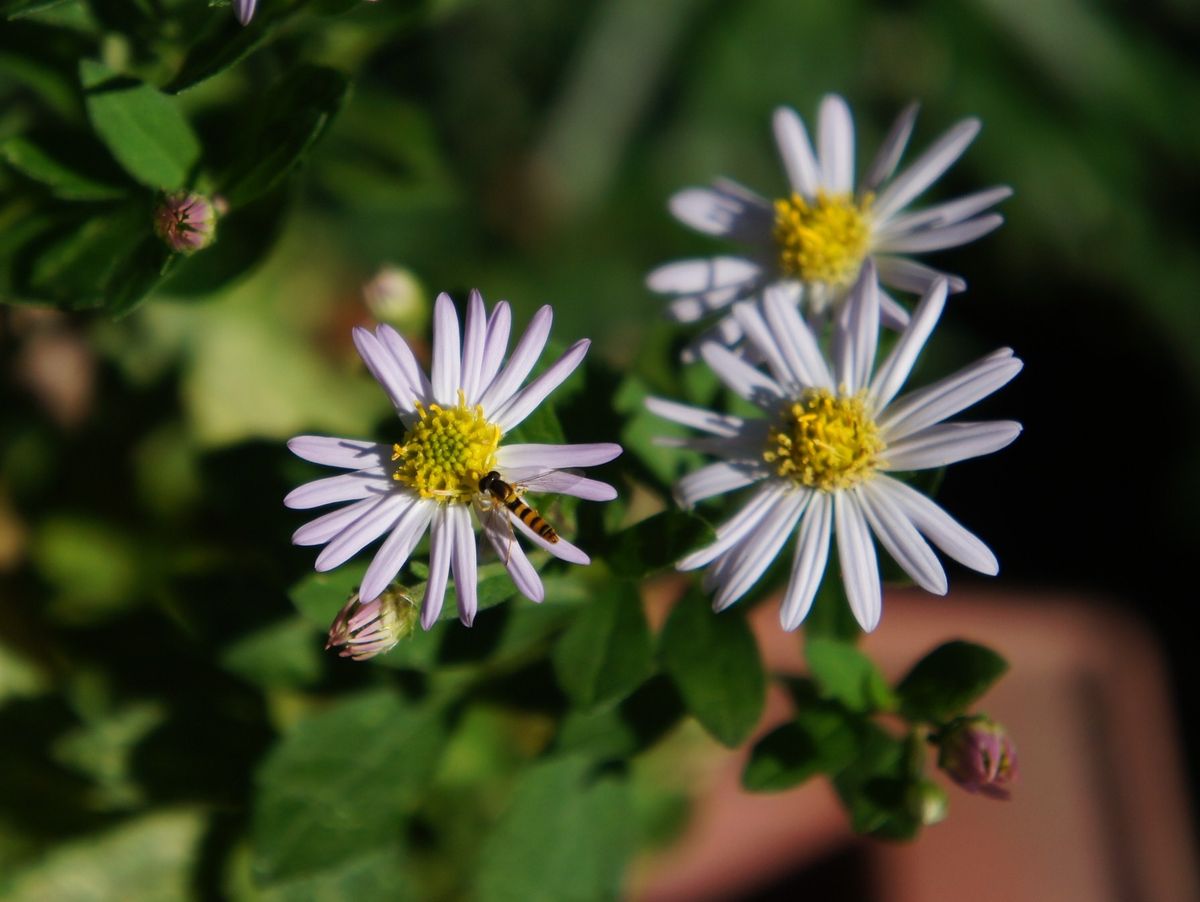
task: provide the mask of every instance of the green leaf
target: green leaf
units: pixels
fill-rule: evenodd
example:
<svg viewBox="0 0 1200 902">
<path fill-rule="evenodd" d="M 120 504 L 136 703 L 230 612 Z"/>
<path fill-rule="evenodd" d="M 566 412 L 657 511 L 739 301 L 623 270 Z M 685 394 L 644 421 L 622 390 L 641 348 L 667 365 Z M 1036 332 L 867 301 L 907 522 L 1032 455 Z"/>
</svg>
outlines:
<svg viewBox="0 0 1200 902">
<path fill-rule="evenodd" d="M 97 179 L 48 153 L 45 149 L 24 137 L 14 137 L 5 142 L 0 149 L 0 156 L 14 169 L 26 177 L 47 187 L 55 196 L 70 200 L 104 200 L 117 198 L 127 193 L 123 187 Z"/>
<path fill-rule="evenodd" d="M 263 109 L 256 128 L 249 132 L 234 161 L 219 180 L 219 190 L 235 209 L 267 193 L 284 179 L 323 135 L 348 96 L 350 82 L 345 75 L 333 69 L 308 65 L 297 68 L 265 97 Z"/>
<path fill-rule="evenodd" d="M 533 410 L 505 439 L 506 443 L 536 443 L 561 444 L 565 442 L 565 435 L 552 403 L 545 401 Z"/>
<path fill-rule="evenodd" d="M 820 636 L 850 642 L 856 641 L 862 634 L 862 630 L 855 619 L 846 596 L 837 561 L 831 559 L 828 563 L 811 610 L 804 623 L 805 636 L 809 639 Z"/>
<path fill-rule="evenodd" d="M 390 691 L 373 691 L 352 698 L 299 723 L 269 754 L 257 773 L 258 792 L 253 813 L 252 833 L 255 846 L 255 871 L 261 880 L 268 882 L 332 867 L 396 840 L 406 814 L 425 789 L 447 735 L 440 710 L 408 706 Z"/>
<path fill-rule="evenodd" d="M 252 27 L 242 26 L 233 15 L 216 15 L 209 17 L 209 24 L 202 34 L 188 50 L 178 73 L 164 88 L 167 93 L 176 94 L 199 84 L 240 62 L 260 47 L 275 33 L 283 17 L 292 13 L 263 4 L 266 8 L 257 10 Z"/>
<path fill-rule="evenodd" d="M 184 186 L 201 153 L 200 143 L 174 99 L 137 80 L 119 75 L 98 62 L 83 59 L 80 63 L 80 78 L 86 93 L 85 100 L 89 118 L 98 135 L 121 165 L 134 179 L 152 188 L 177 189 Z"/>
<path fill-rule="evenodd" d="M 309 875 L 274 885 L 252 895 L 253 902 L 333 902 L 337 900 L 353 900 L 357 902 L 404 902 L 419 898 L 413 887 L 413 875 L 396 848 L 383 848 L 349 860 L 334 867 Z"/>
<path fill-rule="evenodd" d="M 714 614 L 704 594 L 693 589 L 677 603 L 661 632 L 659 653 L 663 666 L 678 687 L 688 709 L 714 738 L 728 747 L 735 747 L 747 737 L 759 720 L 765 703 L 766 678 L 755 639 L 742 615 L 736 609 Z"/>
<path fill-rule="evenodd" d="M 865 720 L 860 722 L 855 758 L 833 778 L 834 786 L 851 816 L 851 823 L 856 832 L 891 839 L 911 839 L 921 827 L 919 815 L 911 805 L 911 789 L 918 781 L 918 775 L 912 773 L 908 762 L 906 741 L 892 736 L 877 725 Z"/>
<path fill-rule="evenodd" d="M 987 647 L 961 640 L 956 640 L 941 645 L 922 658 L 903 679 L 897 688 L 901 711 L 907 719 L 926 721 L 936 724 L 945 722 L 962 713 L 988 689 L 1009 668 L 1005 659 Z"/>
<path fill-rule="evenodd" d="M 304 687 L 316 682 L 321 673 L 321 641 L 316 630 L 304 620 L 293 618 L 255 631 L 240 638 L 224 649 L 220 659 L 224 668 L 248 681 L 264 687 Z"/>
<path fill-rule="evenodd" d="M 633 847 L 628 824 L 632 815 L 627 784 L 618 774 L 594 771 L 587 758 L 574 756 L 541 762 L 526 771 L 517 783 L 511 802 L 492 833 L 484 840 L 473 899 L 485 902 L 554 902 L 565 899 L 592 900 L 619 898 L 625 863 Z"/>
<path fill-rule="evenodd" d="M 660 512 L 612 535 L 604 554 L 614 574 L 626 579 L 639 579 L 658 570 L 668 567 L 695 547 L 712 542 L 715 536 L 711 527 L 700 518 L 687 512 L 672 509 Z"/>
<path fill-rule="evenodd" d="M 23 18 L 68 2 L 68 0 L 5 0 L 0 6 L 0 17 L 12 20 Z"/>
<path fill-rule="evenodd" d="M 633 586 L 614 584 L 585 604 L 554 649 L 553 662 L 561 686 L 576 704 L 586 708 L 627 696 L 650 675 L 653 669 L 651 636 L 639 596 Z"/>
<path fill-rule="evenodd" d="M 589 711 L 571 710 L 563 720 L 554 746 L 557 752 L 582 752 L 601 760 L 630 758 L 651 746 L 676 725 L 685 713 L 682 700 L 669 678 L 659 675 L 642 684 L 634 693 L 620 702 L 597 707 Z"/>
<path fill-rule="evenodd" d="M 895 706 L 895 697 L 882 674 L 868 656 L 852 645 L 838 640 L 811 636 L 807 641 L 805 651 L 810 671 L 821 691 L 821 697 L 835 699 L 852 711 L 869 712 L 889 710 Z"/>
<path fill-rule="evenodd" d="M 762 792 L 782 791 L 799 784 L 819 773 L 835 775 L 854 759 L 857 749 L 857 726 L 860 719 L 835 704 L 814 700 L 799 711 L 794 720 L 777 728 L 755 744 L 742 775 L 742 784 L 747 790 Z"/>
</svg>

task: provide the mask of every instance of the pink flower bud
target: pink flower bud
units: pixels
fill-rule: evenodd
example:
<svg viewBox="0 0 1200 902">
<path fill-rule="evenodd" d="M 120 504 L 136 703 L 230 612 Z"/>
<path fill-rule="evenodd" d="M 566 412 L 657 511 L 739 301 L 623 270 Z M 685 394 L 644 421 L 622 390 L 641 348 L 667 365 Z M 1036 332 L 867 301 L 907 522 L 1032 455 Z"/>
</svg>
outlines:
<svg viewBox="0 0 1200 902">
<path fill-rule="evenodd" d="M 1016 746 L 1003 727 L 983 714 L 958 718 L 952 722 L 933 739 L 939 747 L 938 766 L 962 787 L 971 792 L 977 792 L 999 799 L 1008 799 L 1010 794 L 1007 785 L 1016 782 L 1018 775 Z"/>
<path fill-rule="evenodd" d="M 191 254 L 208 246 L 215 240 L 217 213 L 213 201 L 201 195 L 185 191 L 163 195 L 154 212 L 154 228 L 156 233 L 173 252 Z"/>
<path fill-rule="evenodd" d="M 370 602 L 362 605 L 357 591 L 353 594 L 331 624 L 326 649 L 339 648 L 338 655 L 361 661 L 389 651 L 397 645 L 399 641 L 412 633 L 419 613 L 419 608 L 402 588 L 394 588 L 386 591 Z"/>
</svg>

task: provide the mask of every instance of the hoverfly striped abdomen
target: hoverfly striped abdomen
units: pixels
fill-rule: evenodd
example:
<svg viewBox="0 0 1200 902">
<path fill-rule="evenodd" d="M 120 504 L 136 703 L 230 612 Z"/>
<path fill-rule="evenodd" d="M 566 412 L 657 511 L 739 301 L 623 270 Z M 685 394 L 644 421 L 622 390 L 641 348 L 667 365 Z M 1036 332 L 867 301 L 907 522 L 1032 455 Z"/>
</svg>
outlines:
<svg viewBox="0 0 1200 902">
<path fill-rule="evenodd" d="M 558 535 L 552 526 L 531 507 L 522 500 L 517 490 L 510 484 L 502 480 L 498 472 L 492 470 L 480 480 L 479 487 L 480 492 L 489 495 L 495 502 L 503 505 L 535 533 L 548 542 L 555 543 L 559 541 Z"/>
</svg>

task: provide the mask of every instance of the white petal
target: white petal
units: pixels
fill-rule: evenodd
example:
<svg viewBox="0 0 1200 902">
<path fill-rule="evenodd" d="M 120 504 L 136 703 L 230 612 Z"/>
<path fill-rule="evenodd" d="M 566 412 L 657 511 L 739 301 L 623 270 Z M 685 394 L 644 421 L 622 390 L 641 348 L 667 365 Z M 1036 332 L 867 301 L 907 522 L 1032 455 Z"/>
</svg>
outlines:
<svg viewBox="0 0 1200 902">
<path fill-rule="evenodd" d="M 876 222 L 872 237 L 890 237 L 918 230 L 943 227 L 964 221 L 1012 195 L 1012 189 L 1007 186 L 995 186 L 946 202 L 934 205 L 928 208 L 893 218 L 884 223 Z"/>
<path fill-rule="evenodd" d="M 860 192 L 874 192 L 891 177 L 902 156 L 912 131 L 920 105 L 914 102 L 905 107 L 897 118 L 888 134 L 882 143 L 860 187 Z"/>
<path fill-rule="evenodd" d="M 369 514 L 371 510 L 388 499 L 390 495 L 374 496 L 352 503 L 323 515 L 298 528 L 293 534 L 291 543 L 301 546 L 323 545 L 361 517 Z"/>
<path fill-rule="evenodd" d="M 904 483 L 879 473 L 872 482 L 893 499 L 918 529 L 949 557 L 974 570 L 989 575 L 996 575 L 999 570 L 998 561 L 987 545 L 953 518 L 941 507 L 928 497 Z"/>
<path fill-rule="evenodd" d="M 714 343 L 706 343 L 700 347 L 701 356 L 722 382 L 742 397 L 764 407 L 772 406 L 785 395 L 780 386 L 766 375 L 721 345 Z"/>
<path fill-rule="evenodd" d="M 884 361 L 876 371 L 868 391 L 868 395 L 876 411 L 882 411 L 903 385 L 937 322 L 944 307 L 948 287 L 945 280 L 939 280 L 931 287 L 918 304 L 908 325 Z"/>
<path fill-rule="evenodd" d="M 872 257 L 877 266 L 880 280 L 883 284 L 903 291 L 924 294 L 939 277 L 948 279 L 950 293 L 965 291 L 966 283 L 961 277 L 943 272 L 908 258 L 879 255 Z"/>
<path fill-rule="evenodd" d="M 506 351 L 511 329 L 511 311 L 507 302 L 501 301 L 495 307 L 489 321 L 478 385 L 478 393 L 474 398 L 468 397 L 468 403 L 475 404 L 498 373 Z"/>
<path fill-rule="evenodd" d="M 1013 442 L 1021 431 L 1021 425 L 1015 421 L 950 422 L 932 426 L 889 445 L 884 453 L 887 470 L 910 471 L 933 468 L 995 452 Z"/>
<path fill-rule="evenodd" d="M 690 323 L 704 319 L 753 293 L 755 286 L 752 282 L 745 285 L 736 285 L 696 294 L 675 296 L 668 302 L 666 310 L 668 317 L 675 322 Z"/>
<path fill-rule="evenodd" d="M 834 388 L 833 379 L 828 366 L 812 332 L 801 317 L 795 304 L 785 292 L 767 291 L 764 300 L 764 311 L 766 319 L 776 339 L 781 354 L 788 363 L 796 383 L 807 387 Z"/>
<path fill-rule="evenodd" d="M 819 111 L 818 138 L 822 182 L 825 188 L 834 194 L 845 194 L 853 190 L 855 156 L 853 123 L 849 109 L 842 97 L 830 94 L 823 97 Z"/>
<path fill-rule="evenodd" d="M 585 338 L 573 344 L 554 364 L 513 396 L 508 403 L 497 409 L 491 419 L 495 423 L 506 433 L 520 423 L 558 387 L 581 363 L 591 343 Z"/>
<path fill-rule="evenodd" d="M 694 294 L 754 282 L 762 273 L 762 266 L 744 257 L 719 256 L 717 257 L 680 260 L 656 268 L 646 277 L 646 285 L 651 291 L 670 294 Z"/>
<path fill-rule="evenodd" d="M 800 525 L 790 578 L 780 608 L 780 623 L 786 631 L 795 630 L 807 616 L 825 572 L 828 556 L 833 515 L 833 503 L 829 495 L 823 492 L 814 492 Z"/>
<path fill-rule="evenodd" d="M 793 531 L 813 493 L 795 491 L 784 494 L 759 525 L 728 558 L 721 569 L 720 583 L 713 599 L 713 609 L 719 611 L 725 609 L 745 594 L 758 580 L 775 559 Z"/>
<path fill-rule="evenodd" d="M 785 167 L 792 190 L 808 199 L 814 198 L 821 187 L 817 164 L 808 135 L 802 120 L 791 108 L 780 107 L 775 110 L 773 117 L 773 131 L 780 155 Z"/>
<path fill-rule="evenodd" d="M 351 501 L 390 493 L 395 483 L 381 466 L 346 474 L 324 478 L 306 483 L 291 491 L 284 499 L 285 506 L 294 509 L 307 509 L 340 502 Z"/>
<path fill-rule="evenodd" d="M 482 517 L 484 533 L 499 557 L 504 562 L 510 576 L 520 592 L 532 601 L 540 603 L 544 598 L 545 590 L 539 575 L 528 559 L 520 545 L 514 538 L 511 529 L 506 527 L 507 519 L 497 511 L 495 517 L 489 514 Z"/>
<path fill-rule="evenodd" d="M 734 305 L 732 314 L 742 328 L 744 334 L 762 361 L 766 363 L 773 378 L 788 393 L 793 393 L 801 386 L 794 377 L 789 362 L 783 355 L 768 325 L 761 315 L 758 303 L 750 301 L 744 301 Z"/>
<path fill-rule="evenodd" d="M 991 394 L 1015 377 L 1023 365 L 1021 360 L 1014 357 L 1011 349 L 1004 348 L 997 351 L 938 381 L 906 394 L 887 407 L 876 420 L 887 442 L 898 441 L 925 427 L 945 420 Z"/>
<path fill-rule="evenodd" d="M 478 290 L 472 290 L 469 295 L 462 350 L 461 373 L 460 385 L 464 391 L 468 405 L 479 395 L 480 376 L 482 369 L 487 323 L 487 314 L 481 294 Z"/>
<path fill-rule="evenodd" d="M 303 435 L 290 439 L 287 443 L 288 448 L 298 457 L 316 463 L 331 466 L 358 470 L 383 466 L 391 457 L 391 447 L 383 444 L 342 438 Z"/>
<path fill-rule="evenodd" d="M 866 386 L 870 378 L 877 347 L 880 316 L 877 275 L 873 264 L 869 262 L 864 266 L 846 303 L 839 315 L 835 336 L 836 367 L 839 390 L 844 386 L 847 392 L 854 394 Z"/>
<path fill-rule="evenodd" d="M 450 296 L 443 292 L 436 299 L 434 313 L 432 363 L 431 379 L 434 397 L 439 404 L 450 406 L 457 405 L 457 392 L 461 385 L 461 348 L 458 316 Z"/>
<path fill-rule="evenodd" d="M 398 410 L 409 412 L 414 410 L 413 401 L 418 394 L 392 356 L 379 341 L 375 335 L 366 329 L 356 326 L 352 331 L 352 339 L 369 372 L 384 389 L 392 403 Z"/>
<path fill-rule="evenodd" d="M 448 580 L 449 566 L 454 549 L 455 535 L 451 526 L 446 505 L 438 505 L 433 515 L 430 530 L 430 539 L 429 574 L 422 606 L 421 617 L 422 627 L 427 630 L 436 622 L 441 612 Z"/>
<path fill-rule="evenodd" d="M 676 568 L 683 571 L 697 569 L 710 563 L 741 542 L 748 533 L 754 530 L 769 510 L 773 508 L 787 490 L 782 482 L 774 481 L 765 484 L 732 516 L 716 529 L 716 541 L 685 556 L 677 562 Z"/>
<path fill-rule="evenodd" d="M 360 600 L 365 603 L 371 601 L 385 590 L 405 563 L 425 532 L 433 515 L 440 506 L 435 502 L 421 498 L 408 508 L 380 547 L 364 575 L 360 588 Z"/>
<path fill-rule="evenodd" d="M 531 529 L 517 517 L 510 514 L 508 518 L 511 524 L 535 544 L 559 558 L 568 562 L 583 565 L 590 565 L 590 557 L 580 549 L 559 535 L 557 542 L 549 542 Z M 510 513 L 505 509 L 506 514 Z"/>
<path fill-rule="evenodd" d="M 459 616 L 462 623 L 468 627 L 472 625 L 478 608 L 477 587 L 478 576 L 475 538 L 471 526 L 469 509 L 464 505 L 447 505 L 447 513 L 454 539 L 451 563 L 456 591 Z"/>
<path fill-rule="evenodd" d="M 494 411 L 507 402 L 531 371 L 539 358 L 549 335 L 553 317 L 553 310 L 548 304 L 537 311 L 515 348 L 507 364 L 484 391 L 480 403 L 486 412 Z"/>
<path fill-rule="evenodd" d="M 609 462 L 621 454 L 621 446 L 614 443 L 594 443 L 590 444 L 516 444 L 502 446 L 496 453 L 497 464 L 504 468 L 538 468 L 542 470 L 597 466 Z"/>
<path fill-rule="evenodd" d="M 918 196 L 944 173 L 963 153 L 980 130 L 980 121 L 972 118 L 959 122 L 937 140 L 934 144 L 903 171 L 879 195 L 872 209 L 877 220 L 885 220 Z"/>
<path fill-rule="evenodd" d="M 876 489 L 874 479 L 861 484 L 858 491 L 864 513 L 874 534 L 892 557 L 917 584 L 930 593 L 944 595 L 947 590 L 946 574 L 935 554 L 900 507 L 894 503 L 889 495 Z"/>
<path fill-rule="evenodd" d="M 742 488 L 765 477 L 765 470 L 758 466 L 721 461 L 706 465 L 686 475 L 679 480 L 674 491 L 675 497 L 681 508 L 690 509 L 701 500 Z"/>
<path fill-rule="evenodd" d="M 1003 222 L 1003 217 L 998 214 L 989 214 L 941 228 L 933 228 L 903 233 L 899 233 L 873 241 L 873 248 L 882 253 L 913 253 L 934 251 L 958 246 L 969 243 L 998 228 Z"/>
<path fill-rule="evenodd" d="M 881 287 L 879 291 L 880 309 L 880 322 L 883 327 L 896 331 L 902 331 L 910 321 L 910 313 L 885 291 Z"/>
<path fill-rule="evenodd" d="M 765 201 L 758 203 L 749 199 L 750 193 L 743 190 L 733 193 L 723 186 L 711 188 L 688 188 L 670 197 L 669 208 L 673 215 L 686 225 L 703 233 L 756 244 L 769 242 L 774 224 L 774 211 Z"/>
<path fill-rule="evenodd" d="M 345 528 L 327 544 L 318 556 L 315 565 L 315 570 L 322 572 L 330 570 L 342 564 L 395 525 L 406 510 L 415 503 L 415 497 L 406 493 L 395 492 L 382 500 L 380 504 Z"/>
<path fill-rule="evenodd" d="M 867 525 L 854 490 L 850 489 L 834 493 L 834 519 L 842 577 L 850 607 L 856 619 L 864 631 L 871 632 L 878 624 L 881 612 L 881 590 L 875 548 Z"/>
<path fill-rule="evenodd" d="M 652 396 L 646 398 L 644 402 L 648 410 L 660 417 L 715 435 L 727 437 L 737 436 L 744 427 L 746 421 L 739 417 L 715 412 Z"/>
<path fill-rule="evenodd" d="M 412 397 L 426 403 L 432 402 L 433 396 L 430 381 L 418 363 L 410 347 L 400 334 L 391 326 L 384 324 L 377 327 L 376 332 L 377 338 L 391 355 L 410 386 L 416 392 L 409 400 L 408 410 L 412 410 Z"/>
</svg>

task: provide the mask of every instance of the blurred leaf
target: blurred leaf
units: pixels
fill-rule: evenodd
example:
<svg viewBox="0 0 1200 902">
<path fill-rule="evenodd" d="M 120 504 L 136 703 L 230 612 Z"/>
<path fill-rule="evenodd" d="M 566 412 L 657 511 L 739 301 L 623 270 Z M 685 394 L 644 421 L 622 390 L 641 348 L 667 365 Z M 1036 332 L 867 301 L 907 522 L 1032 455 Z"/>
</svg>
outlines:
<svg viewBox="0 0 1200 902">
<path fill-rule="evenodd" d="M 820 637 L 846 642 L 855 642 L 863 635 L 862 630 L 855 618 L 846 596 L 838 562 L 831 555 L 811 609 L 803 624 L 807 641 Z"/>
<path fill-rule="evenodd" d="M 625 697 L 646 679 L 653 670 L 652 640 L 640 598 L 633 586 L 616 584 L 600 592 L 582 608 L 555 647 L 553 661 L 560 684 L 576 704 L 586 708 Z"/>
<path fill-rule="evenodd" d="M 686 714 L 682 700 L 669 678 L 659 675 L 642 684 L 632 695 L 617 703 L 600 706 L 589 711 L 571 710 L 562 721 L 555 745 L 555 750 L 561 753 L 578 751 L 602 760 L 630 758 L 652 746 Z"/>
<path fill-rule="evenodd" d="M 857 731 L 863 720 L 837 705 L 814 700 L 803 707 L 792 721 L 777 728 L 755 744 L 742 775 L 742 785 L 749 791 L 770 792 L 786 790 L 819 773 L 835 775 L 855 759 L 857 748 Z"/>
<path fill-rule="evenodd" d="M 180 810 L 150 814 L 121 824 L 102 833 L 90 835 L 53 849 L 39 863 L 16 875 L 4 897 L 9 902 L 97 902 L 126 900 L 134 890 L 138 898 L 160 902 L 188 902 L 192 897 L 192 873 L 205 823 L 203 815 L 197 811 Z"/>
<path fill-rule="evenodd" d="M 852 645 L 838 640 L 819 637 L 808 637 L 805 648 L 807 663 L 823 697 L 835 699 L 852 711 L 871 712 L 892 709 L 895 704 L 895 697 L 883 676 L 870 658 Z"/>
<path fill-rule="evenodd" d="M 32 556 L 40 575 L 54 588 L 55 596 L 51 609 L 54 616 L 69 623 L 92 623 L 109 618 L 137 601 L 138 569 L 137 549 L 132 539 L 110 523 L 104 521 L 57 515 L 45 518 L 33 539 Z"/>
<path fill-rule="evenodd" d="M 834 785 L 850 814 L 852 825 L 856 832 L 891 839 L 911 839 L 921 827 L 918 815 L 910 806 L 910 789 L 917 780 L 918 775 L 911 773 L 906 756 L 906 742 L 891 735 L 876 725 L 865 720 L 861 722 L 854 758 L 833 778 Z"/>
<path fill-rule="evenodd" d="M 89 117 L 97 133 L 124 169 L 136 180 L 152 188 L 177 189 L 184 186 L 201 153 L 200 143 L 174 100 L 150 86 L 128 77 L 119 75 L 98 62 L 84 60 L 80 62 L 80 78 L 86 93 L 85 101 Z"/>
<path fill-rule="evenodd" d="M 694 588 L 676 604 L 662 631 L 659 652 L 663 667 L 675 682 L 689 710 L 713 737 L 726 746 L 735 747 L 745 740 L 759 720 L 765 703 L 766 679 L 755 638 L 740 611 L 713 612 L 705 596 Z"/>
<path fill-rule="evenodd" d="M 49 687 L 49 676 L 41 666 L 0 642 L 0 706 L 9 699 L 38 695 Z"/>
<path fill-rule="evenodd" d="M 697 468 L 708 461 L 703 455 L 687 449 L 658 445 L 655 440 L 661 437 L 681 438 L 691 436 L 693 432 L 685 427 L 654 415 L 644 407 L 644 400 L 651 392 L 638 377 L 630 376 L 623 381 L 612 400 L 613 408 L 625 416 L 619 440 L 628 454 L 634 456 L 663 488 L 667 488 L 683 473 Z"/>
<path fill-rule="evenodd" d="M 375 691 L 340 701 L 336 706 L 300 722 L 269 754 L 257 773 L 258 792 L 254 807 L 252 833 L 255 845 L 255 871 L 263 881 L 270 882 L 340 864 L 398 839 L 405 814 L 424 790 L 447 736 L 441 712 L 431 707 L 412 707 L 388 691 Z"/>
<path fill-rule="evenodd" d="M 71 0 L 3 0 L 0 4 L 0 16 L 10 20 L 18 19 L 27 16 L 46 10 L 70 1 Z"/>
<path fill-rule="evenodd" d="M 629 833 L 630 803 L 626 782 L 614 773 L 593 773 L 589 761 L 581 756 L 547 760 L 530 768 L 520 777 L 509 805 L 493 832 L 484 839 L 474 898 L 482 902 L 548 902 L 565 899 L 616 899 L 619 895 L 625 863 L 633 847 Z"/>
<path fill-rule="evenodd" d="M 250 27 L 242 26 L 232 14 L 212 15 L 201 36 L 190 46 L 177 74 L 162 90 L 176 95 L 197 85 L 242 61 L 271 38 L 284 18 L 293 12 L 279 5 L 261 4 Z"/>
<path fill-rule="evenodd" d="M 605 555 L 612 572 L 621 578 L 637 580 L 669 566 L 694 548 L 715 541 L 714 531 L 704 520 L 688 512 L 671 509 L 656 514 L 618 532 L 611 536 Z"/>
<path fill-rule="evenodd" d="M 165 706 L 158 702 L 140 702 L 107 712 L 65 735 L 55 742 L 52 750 L 54 758 L 66 766 L 89 777 L 96 785 L 90 801 L 98 810 L 131 809 L 144 803 L 143 793 L 132 773 L 132 758 L 135 747 L 165 720 L 166 714 Z"/>
<path fill-rule="evenodd" d="M 0 154 L 7 163 L 23 175 L 47 187 L 56 196 L 70 200 L 103 200 L 117 198 L 126 193 L 125 188 L 99 180 L 61 161 L 33 142 L 23 137 L 15 137 L 6 141 L 0 149 Z"/>
<path fill-rule="evenodd" d="M 505 443 L 537 443 L 560 444 L 565 442 L 564 433 L 551 401 L 543 401 L 521 423 L 505 436 Z"/>
<path fill-rule="evenodd" d="M 987 647 L 960 640 L 955 640 L 941 645 L 922 658 L 903 679 L 897 688 L 902 713 L 910 720 L 921 720 L 936 724 L 943 723 L 963 712 L 986 691 L 1009 668 L 1005 659 Z"/>
<path fill-rule="evenodd" d="M 368 565 L 368 561 L 353 561 L 331 571 L 309 573 L 291 588 L 288 594 L 291 601 L 310 624 L 321 631 L 325 631 L 360 583 Z"/>
<path fill-rule="evenodd" d="M 225 648 L 221 656 L 221 663 L 224 668 L 250 682 L 263 687 L 301 687 L 313 684 L 321 675 L 321 648 L 323 640 L 315 629 L 302 619 L 292 618 L 255 631 L 240 638 Z"/>
<path fill-rule="evenodd" d="M 284 179 L 323 135 L 348 95 L 350 83 L 345 75 L 332 69 L 307 65 L 294 70 L 264 98 L 263 114 L 241 147 L 239 155 L 219 180 L 219 189 L 234 210 L 267 193 Z"/>
<path fill-rule="evenodd" d="M 273 885 L 250 895 L 246 902 L 339 902 L 344 899 L 359 902 L 405 902 L 420 898 L 414 885 L 412 869 L 406 865 L 397 848 L 382 848 L 350 859 L 339 865 L 307 876 Z"/>
</svg>

